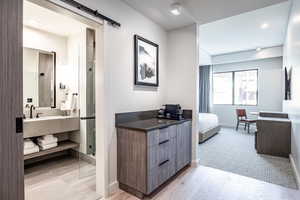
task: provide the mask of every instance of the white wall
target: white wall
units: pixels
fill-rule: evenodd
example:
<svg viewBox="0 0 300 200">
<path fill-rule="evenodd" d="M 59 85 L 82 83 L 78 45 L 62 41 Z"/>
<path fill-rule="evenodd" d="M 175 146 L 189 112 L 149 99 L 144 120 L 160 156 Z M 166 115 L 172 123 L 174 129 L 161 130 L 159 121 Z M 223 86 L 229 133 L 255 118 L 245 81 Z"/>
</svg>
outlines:
<svg viewBox="0 0 300 200">
<path fill-rule="evenodd" d="M 198 71 L 199 67 L 199 53 L 197 45 L 197 38 L 198 32 L 196 24 L 189 26 L 185 27 L 168 32 L 168 46 L 167 63 L 168 67 L 167 72 L 167 77 L 168 81 L 167 85 L 168 89 L 166 91 L 167 96 L 165 102 L 172 104 L 179 104 L 185 109 L 193 109 L 193 146 L 192 144 L 193 152 L 193 160 L 196 161 L 198 156 L 197 155 L 197 147 L 198 136 L 197 132 L 198 128 L 198 102 L 199 86 L 198 88 L 199 75 Z"/>
<path fill-rule="evenodd" d="M 234 53 L 220 55 L 212 56 L 212 60 L 213 64 L 221 64 L 239 62 L 251 61 L 256 60 L 270 58 L 274 58 L 278 57 L 283 56 L 283 48 L 282 46 L 279 46 L 275 47 L 265 48 L 260 51 L 253 50 L 245 51 Z"/>
<path fill-rule="evenodd" d="M 212 64 L 212 57 L 209 53 L 202 49 L 200 49 L 199 52 L 199 63 L 200 61 L 199 65 L 201 66 L 210 65 Z"/>
<path fill-rule="evenodd" d="M 108 87 L 107 94 L 109 99 L 106 103 L 110 102 L 110 110 L 107 117 L 108 121 L 107 122 L 110 126 L 108 142 L 109 146 L 108 153 L 109 151 L 109 180 L 110 184 L 114 184 L 117 180 L 117 149 L 116 132 L 114 118 L 115 113 L 139 111 L 150 110 L 160 108 L 164 103 L 164 97 L 166 85 L 166 56 L 167 44 L 165 31 L 157 25 L 126 5 L 118 1 L 111 1 L 109 8 L 104 10 L 122 23 L 122 27 L 120 29 L 109 26 L 106 27 L 104 33 L 104 61 L 105 65 L 108 69 Z M 138 87 L 134 86 L 134 52 L 133 39 L 135 33 L 158 44 L 160 48 L 159 55 L 159 87 L 157 88 Z M 104 2 L 100 1 L 99 6 L 99 10 L 103 7 Z"/>
<path fill-rule="evenodd" d="M 294 159 L 296 166 L 298 170 L 298 176 L 300 171 L 300 78 L 299 80 L 300 74 L 300 53 L 299 49 L 300 39 L 300 1 L 294 0 L 292 6 L 288 27 L 285 45 L 284 52 L 284 66 L 292 67 L 292 101 L 283 101 L 283 111 L 288 112 L 290 117 L 292 121 L 292 156 Z"/>
<path fill-rule="evenodd" d="M 236 124 L 236 115 L 235 110 L 238 108 L 246 108 L 247 112 L 267 110 L 268 111 L 282 111 L 282 102 L 283 98 L 282 89 L 282 57 L 277 58 L 273 58 L 254 61 L 250 61 L 237 63 L 217 65 L 213 65 L 213 72 L 221 72 L 241 70 L 252 69 L 259 69 L 258 74 L 258 106 L 245 106 L 223 105 L 212 105 L 212 112 L 218 115 L 221 125 L 234 127 Z"/>
<path fill-rule="evenodd" d="M 60 108 L 60 102 L 61 96 L 59 93 L 59 89 L 58 87 L 60 82 L 70 76 L 69 72 L 67 77 L 65 73 L 62 74 L 61 71 L 65 70 L 68 66 L 68 56 L 67 37 L 65 37 L 50 33 L 42 31 L 28 27 L 24 27 L 23 32 L 23 46 L 29 48 L 41 50 L 51 52 L 53 51 L 56 52 L 56 65 L 57 81 L 56 86 L 57 86 L 56 90 L 58 95 L 57 94 L 56 100 L 57 104 L 57 108 Z"/>
<path fill-rule="evenodd" d="M 65 37 L 46 32 L 35 29 L 28 27 L 24 27 L 23 32 L 23 46 L 25 47 L 42 50 L 50 52 L 54 50 L 57 54 L 57 66 L 63 66 L 67 64 L 68 63 L 67 56 L 67 37 Z"/>
</svg>

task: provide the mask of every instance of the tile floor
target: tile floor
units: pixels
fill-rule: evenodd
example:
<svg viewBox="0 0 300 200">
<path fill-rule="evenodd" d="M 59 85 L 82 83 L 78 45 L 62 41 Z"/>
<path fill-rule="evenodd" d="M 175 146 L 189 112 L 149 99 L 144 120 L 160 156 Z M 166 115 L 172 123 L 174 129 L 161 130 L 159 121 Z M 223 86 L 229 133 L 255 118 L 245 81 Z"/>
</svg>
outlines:
<svg viewBox="0 0 300 200">
<path fill-rule="evenodd" d="M 96 196 L 96 177 L 95 166 L 83 161 L 78 160 L 68 156 L 50 160 L 42 163 L 31 166 L 25 168 L 25 200 L 91 200 L 95 200 L 99 197 Z"/>
</svg>

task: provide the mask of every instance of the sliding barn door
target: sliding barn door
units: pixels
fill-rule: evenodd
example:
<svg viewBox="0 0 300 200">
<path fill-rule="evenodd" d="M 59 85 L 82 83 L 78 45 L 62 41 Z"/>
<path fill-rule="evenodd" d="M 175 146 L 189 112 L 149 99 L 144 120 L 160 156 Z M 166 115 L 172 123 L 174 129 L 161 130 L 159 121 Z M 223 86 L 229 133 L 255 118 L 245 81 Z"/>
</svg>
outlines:
<svg viewBox="0 0 300 200">
<path fill-rule="evenodd" d="M 23 152 L 22 113 L 23 115 L 22 90 L 23 71 L 22 60 L 22 36 L 23 0 L 0 0 L 0 200 L 24 200 L 24 177 Z"/>
</svg>

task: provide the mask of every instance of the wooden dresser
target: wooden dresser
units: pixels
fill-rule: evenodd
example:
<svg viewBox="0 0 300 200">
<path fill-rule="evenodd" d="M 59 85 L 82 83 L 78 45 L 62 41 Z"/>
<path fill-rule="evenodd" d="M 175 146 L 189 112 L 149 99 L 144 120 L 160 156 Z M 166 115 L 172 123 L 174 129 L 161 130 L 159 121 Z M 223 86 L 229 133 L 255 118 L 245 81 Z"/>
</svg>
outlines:
<svg viewBox="0 0 300 200">
<path fill-rule="evenodd" d="M 191 119 L 178 121 L 168 120 L 159 120 L 155 118 L 147 119 L 117 124 L 118 174 L 118 179 L 120 188 L 135 195 L 140 198 L 150 194 L 158 188 L 182 169 L 191 163 L 191 144 L 192 128 Z"/>
<path fill-rule="evenodd" d="M 288 114 L 282 113 L 275 113 L 261 112 L 257 121 L 257 132 L 255 138 L 255 146 L 257 153 L 283 157 L 289 158 L 291 151 L 291 128 L 292 126 L 291 121 L 288 116 Z"/>
</svg>

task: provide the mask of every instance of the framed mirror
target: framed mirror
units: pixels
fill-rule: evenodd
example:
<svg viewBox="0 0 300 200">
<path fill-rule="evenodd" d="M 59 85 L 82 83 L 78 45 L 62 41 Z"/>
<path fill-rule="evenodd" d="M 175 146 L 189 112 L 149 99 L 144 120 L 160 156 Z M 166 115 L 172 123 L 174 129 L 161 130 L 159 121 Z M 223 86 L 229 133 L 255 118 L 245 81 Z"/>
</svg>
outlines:
<svg viewBox="0 0 300 200">
<path fill-rule="evenodd" d="M 49 108 L 56 108 L 56 52 L 49 52 L 41 50 L 28 48 L 24 47 L 23 52 L 23 88 L 24 104 L 32 104 L 36 107 Z"/>
</svg>

